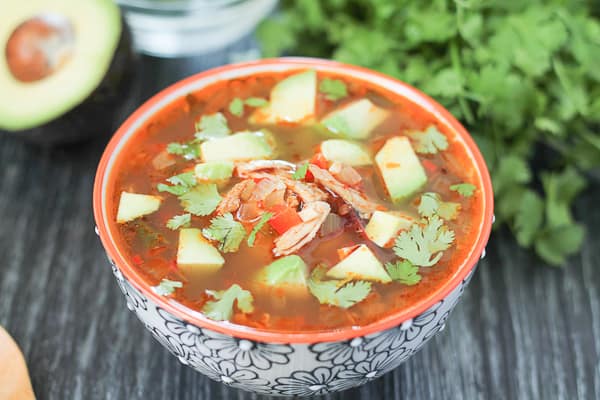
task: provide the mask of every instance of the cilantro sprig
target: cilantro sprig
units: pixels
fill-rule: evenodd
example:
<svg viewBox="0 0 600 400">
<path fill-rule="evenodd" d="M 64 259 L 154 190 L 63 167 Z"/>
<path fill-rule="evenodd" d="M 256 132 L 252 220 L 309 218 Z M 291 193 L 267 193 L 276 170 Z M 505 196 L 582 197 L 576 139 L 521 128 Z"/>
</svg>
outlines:
<svg viewBox="0 0 600 400">
<path fill-rule="evenodd" d="M 432 217 L 433 215 L 437 215 L 446 220 L 451 220 L 456 219 L 461 208 L 460 203 L 443 201 L 439 194 L 432 192 L 426 192 L 421 196 L 418 211 L 421 216 L 428 217 Z"/>
<path fill-rule="evenodd" d="M 257 97 L 251 97 L 244 100 L 238 97 L 236 97 L 229 103 L 228 108 L 229 112 L 235 116 L 239 117 L 243 116 L 244 112 L 244 106 L 255 107 L 262 107 L 267 105 L 268 101 L 265 99 Z"/>
<path fill-rule="evenodd" d="M 173 216 L 172 218 L 167 221 L 166 226 L 168 228 L 172 230 L 176 230 L 180 228 L 185 228 L 190 226 L 191 220 L 191 214 L 187 213 L 186 214 L 178 215 Z"/>
<path fill-rule="evenodd" d="M 152 287 L 152 290 L 159 295 L 166 296 L 170 295 L 174 293 L 175 289 L 183 287 L 183 282 L 175 281 L 164 278 L 158 285 Z"/>
<path fill-rule="evenodd" d="M 577 252 L 583 240 L 583 229 L 570 215 L 575 196 L 556 196 L 553 184 L 539 185 L 543 176 L 551 176 L 553 182 L 576 176 L 573 186 L 576 194 L 582 190 L 578 183 L 589 179 L 584 172 L 600 165 L 600 75 L 599 9 L 596 2 L 562 2 L 520 1 L 509 7 L 500 2 L 446 1 L 424 3 L 418 0 L 377 2 L 358 0 L 351 2 L 283 2 L 277 17 L 266 20 L 257 31 L 265 58 L 283 53 L 329 58 L 378 70 L 424 90 L 451 111 L 473 135 L 487 162 L 494 183 L 496 225 L 507 224 L 523 247 L 534 249 L 541 258 L 553 265 L 563 265 L 568 255 Z M 527 225 L 522 198 L 532 207 L 528 210 L 537 218 L 534 226 Z M 550 162 L 540 162 L 539 155 L 551 151 Z M 357 9 L 369 9 L 368 13 L 356 14 Z M 344 131 L 339 121 L 337 131 Z"/>
<path fill-rule="evenodd" d="M 411 225 L 410 229 L 402 231 L 395 241 L 393 249 L 396 255 L 411 262 L 414 266 L 430 267 L 436 264 L 442 256 L 444 250 L 448 249 L 454 240 L 454 232 L 445 226 L 443 220 L 434 214 L 431 218 L 425 218 L 420 222 L 416 222 Z"/>
<path fill-rule="evenodd" d="M 435 154 L 448 148 L 448 142 L 446 136 L 440 132 L 433 124 L 423 131 L 408 131 L 407 134 L 413 141 L 413 147 L 417 153 L 426 154 Z"/>
<path fill-rule="evenodd" d="M 308 171 L 309 163 L 304 163 L 298 167 L 292 175 L 293 180 L 301 180 L 305 178 Z"/>
<path fill-rule="evenodd" d="M 202 312 L 209 318 L 213 320 L 220 321 L 230 320 L 233 314 L 234 308 L 234 302 L 239 310 L 245 313 L 250 313 L 254 310 L 253 303 L 253 296 L 249 291 L 242 289 L 238 284 L 234 284 L 225 290 L 218 291 L 206 290 L 207 293 L 215 299 L 207 302 L 203 307 Z"/>
<path fill-rule="evenodd" d="M 471 197 L 474 193 L 476 189 L 476 186 L 470 183 L 458 183 L 460 184 L 455 184 L 450 186 L 449 189 L 458 193 L 462 196 L 465 197 Z"/>
<path fill-rule="evenodd" d="M 167 192 L 172 194 L 176 196 L 181 196 L 189 192 L 189 190 L 197 184 L 197 182 L 194 173 L 190 172 L 179 174 L 166 179 L 170 183 L 173 185 L 167 185 L 163 183 L 159 183 L 157 186 L 157 190 L 160 192 Z"/>
<path fill-rule="evenodd" d="M 199 184 L 185 193 L 179 196 L 182 205 L 185 211 L 197 216 L 205 216 L 211 214 L 222 200 L 222 198 L 218 192 L 216 184 Z"/>
<path fill-rule="evenodd" d="M 320 81 L 319 88 L 319 92 L 324 94 L 325 98 L 329 100 L 334 101 L 344 98 L 348 96 L 348 91 L 346 85 L 343 81 L 336 79 L 332 79 L 326 78 Z"/>
<path fill-rule="evenodd" d="M 261 230 L 266 223 L 272 218 L 274 214 L 270 212 L 265 212 L 261 217 L 260 219 L 253 228 L 249 236 L 248 235 L 247 243 L 249 247 L 253 247 L 255 242 L 257 233 Z"/>
<path fill-rule="evenodd" d="M 419 273 L 419 268 L 407 260 L 404 260 L 393 263 L 386 263 L 385 268 L 389 275 L 392 280 L 396 281 L 405 285 L 411 286 L 415 285 L 421 281 L 422 277 Z"/>
<path fill-rule="evenodd" d="M 231 132 L 228 126 L 226 117 L 221 113 L 214 113 L 216 114 L 203 115 L 195 125 L 196 132 L 194 135 L 197 141 L 201 141 L 228 136 Z"/>
<path fill-rule="evenodd" d="M 243 225 L 239 222 L 234 220 L 232 213 L 227 213 L 216 217 L 211 220 L 210 226 L 202 230 L 202 234 L 208 239 L 220 242 L 219 243 L 219 250 L 226 252 L 234 252 L 238 250 L 240 245 L 246 234 L 246 231 Z"/>
<path fill-rule="evenodd" d="M 180 155 L 187 160 L 191 160 L 196 159 L 200 157 L 200 150 L 195 140 L 190 142 L 186 143 L 173 142 L 168 144 L 166 149 L 168 153 L 176 155 Z"/>
<path fill-rule="evenodd" d="M 365 299 L 369 294 L 371 290 L 371 283 L 367 281 L 357 281 L 347 282 L 340 280 L 324 280 L 326 270 L 326 266 L 320 265 L 314 269 L 308 281 L 308 287 L 310 292 L 317 298 L 320 303 L 345 308 L 349 308 Z"/>
</svg>

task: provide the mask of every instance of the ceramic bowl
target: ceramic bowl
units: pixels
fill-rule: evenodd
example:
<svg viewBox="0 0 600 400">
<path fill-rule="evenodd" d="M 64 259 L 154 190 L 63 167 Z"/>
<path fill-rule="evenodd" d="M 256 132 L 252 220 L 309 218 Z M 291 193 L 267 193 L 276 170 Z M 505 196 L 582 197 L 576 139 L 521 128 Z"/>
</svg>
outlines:
<svg viewBox="0 0 600 400">
<path fill-rule="evenodd" d="M 118 130 L 109 144 L 100 162 L 94 188 L 94 210 L 98 233 L 105 248 L 117 281 L 126 298 L 127 307 L 133 311 L 155 338 L 183 363 L 215 380 L 236 388 L 263 394 L 309 396 L 339 391 L 364 384 L 395 368 L 414 354 L 432 337 L 443 328 L 450 313 L 458 301 L 472 275 L 478 260 L 483 256 L 491 228 L 493 201 L 490 179 L 483 159 L 474 142 L 456 119 L 435 101 L 408 85 L 386 76 L 363 68 L 318 59 L 273 59 L 221 67 L 190 77 L 164 90 L 142 105 Z M 312 333 L 279 334 L 210 320 L 170 299 L 155 294 L 128 262 L 116 245 L 109 223 L 106 196 L 106 185 L 117 156 L 140 127 L 166 105 L 192 91 L 197 91 L 216 82 L 260 73 L 298 70 L 306 67 L 369 82 L 409 99 L 428 113 L 464 144 L 475 170 L 475 177 L 483 195 L 482 214 L 476 242 L 458 270 L 445 284 L 422 301 L 367 326 Z"/>
</svg>

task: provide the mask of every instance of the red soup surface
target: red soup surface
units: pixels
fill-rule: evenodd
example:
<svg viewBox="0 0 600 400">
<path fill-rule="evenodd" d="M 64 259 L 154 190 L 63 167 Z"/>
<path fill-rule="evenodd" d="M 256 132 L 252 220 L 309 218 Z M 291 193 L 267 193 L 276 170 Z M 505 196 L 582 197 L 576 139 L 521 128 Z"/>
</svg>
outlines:
<svg viewBox="0 0 600 400">
<path fill-rule="evenodd" d="M 213 319 L 280 332 L 319 331 L 369 324 L 419 301 L 445 284 L 470 253 L 481 223 L 483 200 L 476 173 L 463 145 L 422 109 L 405 99 L 364 82 L 305 69 L 286 73 L 273 73 L 220 82 L 171 103 L 137 131 L 115 163 L 115 177 L 108 189 L 112 223 L 116 226 L 118 245 L 153 290 Z"/>
</svg>

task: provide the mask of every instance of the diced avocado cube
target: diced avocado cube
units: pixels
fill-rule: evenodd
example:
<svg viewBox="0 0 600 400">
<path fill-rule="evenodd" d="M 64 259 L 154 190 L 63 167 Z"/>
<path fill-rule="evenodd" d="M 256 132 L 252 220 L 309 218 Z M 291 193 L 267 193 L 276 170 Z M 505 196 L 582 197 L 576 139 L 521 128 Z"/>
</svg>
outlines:
<svg viewBox="0 0 600 400">
<path fill-rule="evenodd" d="M 390 278 L 382 264 L 367 246 L 363 244 L 333 267 L 327 271 L 326 276 L 336 279 L 351 279 L 375 281 L 385 283 L 392 282 Z"/>
<path fill-rule="evenodd" d="M 120 198 L 117 215 L 117 223 L 123 223 L 128 222 L 145 215 L 150 214 L 158 210 L 162 201 L 161 197 L 152 195 L 132 193 L 123 191 Z"/>
<path fill-rule="evenodd" d="M 365 228 L 365 232 L 368 238 L 380 247 L 387 247 L 386 245 L 392 241 L 396 236 L 400 230 L 407 229 L 411 226 L 414 220 L 412 217 L 391 212 L 375 211 Z"/>
<path fill-rule="evenodd" d="M 317 75 L 315 70 L 309 70 L 288 77 L 276 84 L 271 90 L 269 104 L 255 111 L 250 118 L 250 123 L 263 124 L 275 124 L 279 122 L 289 122 L 298 123 L 311 121 L 314 117 L 317 92 Z"/>
<path fill-rule="evenodd" d="M 308 267 L 301 257 L 297 255 L 290 255 L 278 259 L 262 269 L 259 273 L 258 277 L 258 281 L 270 286 L 280 287 L 285 286 L 299 286 L 306 287 L 306 281 L 308 273 Z"/>
<path fill-rule="evenodd" d="M 398 136 L 389 139 L 377 154 L 375 160 L 388 193 L 393 201 L 396 202 L 403 200 L 412 195 L 422 187 L 426 183 L 427 179 L 426 173 L 412 147 L 408 138 L 403 136 Z"/>
<path fill-rule="evenodd" d="M 202 158 L 204 162 L 219 161 L 239 161 L 271 158 L 275 153 L 274 139 L 269 133 L 260 131 L 252 132 L 244 131 L 226 137 L 209 140 L 202 143 L 201 148 Z"/>
<path fill-rule="evenodd" d="M 180 230 L 177 257 L 177 263 L 180 268 L 196 270 L 207 272 L 215 271 L 221 268 L 225 261 L 219 252 L 208 240 L 204 238 L 200 229 L 190 228 Z"/>
<path fill-rule="evenodd" d="M 370 156 L 366 150 L 359 144 L 352 141 L 340 139 L 332 139 L 326 140 L 321 144 L 321 152 L 328 161 L 335 162 L 339 162 L 351 166 L 358 166 L 371 165 L 372 161 Z"/>
<path fill-rule="evenodd" d="M 342 137 L 352 139 L 364 139 L 368 138 L 374 129 L 388 117 L 389 112 L 373 104 L 370 100 L 365 98 L 365 99 L 358 100 L 344 106 L 330 113 L 322 119 L 321 123 L 329 132 Z"/>
<path fill-rule="evenodd" d="M 231 161 L 209 161 L 209 162 L 197 164 L 194 171 L 196 177 L 198 181 L 213 182 L 223 181 L 232 177 L 234 167 L 234 163 Z"/>
</svg>

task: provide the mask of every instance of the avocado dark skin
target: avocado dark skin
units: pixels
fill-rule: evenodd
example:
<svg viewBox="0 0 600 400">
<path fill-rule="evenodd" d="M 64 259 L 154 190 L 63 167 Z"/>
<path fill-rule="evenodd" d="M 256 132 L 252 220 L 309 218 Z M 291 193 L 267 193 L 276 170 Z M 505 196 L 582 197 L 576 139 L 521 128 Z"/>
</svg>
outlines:
<svg viewBox="0 0 600 400">
<path fill-rule="evenodd" d="M 132 47 L 131 35 L 123 19 L 121 22 L 123 27 L 120 39 L 108 70 L 98 87 L 81 103 L 63 115 L 47 123 L 37 127 L 25 130 L 13 132 L 5 131 L 0 129 L 0 134 L 8 134 L 42 146 L 49 146 L 74 143 L 103 135 L 108 138 L 113 132 L 116 125 L 128 100 L 134 84 L 135 66 L 136 57 Z"/>
</svg>

